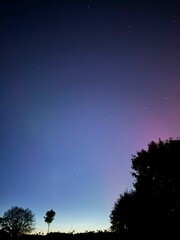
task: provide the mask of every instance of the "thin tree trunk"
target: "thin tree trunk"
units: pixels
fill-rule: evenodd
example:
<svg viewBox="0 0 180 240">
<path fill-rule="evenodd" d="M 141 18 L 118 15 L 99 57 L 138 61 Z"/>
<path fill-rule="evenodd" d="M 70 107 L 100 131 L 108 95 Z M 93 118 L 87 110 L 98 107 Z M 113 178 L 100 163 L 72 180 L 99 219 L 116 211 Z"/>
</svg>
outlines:
<svg viewBox="0 0 180 240">
<path fill-rule="evenodd" d="M 48 223 L 48 230 L 47 234 L 49 234 L 50 228 L 50 223 Z"/>
</svg>

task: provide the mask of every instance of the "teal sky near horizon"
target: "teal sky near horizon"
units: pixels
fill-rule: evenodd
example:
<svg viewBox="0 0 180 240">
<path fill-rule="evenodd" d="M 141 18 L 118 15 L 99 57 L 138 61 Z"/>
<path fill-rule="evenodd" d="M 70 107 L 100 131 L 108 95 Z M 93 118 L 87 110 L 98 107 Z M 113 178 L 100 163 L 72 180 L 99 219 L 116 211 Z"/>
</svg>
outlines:
<svg viewBox="0 0 180 240">
<path fill-rule="evenodd" d="M 0 106 L 1 110 L 0 123 L 0 147 L 1 181 L 0 216 L 12 206 L 20 206 L 24 208 L 30 208 L 36 215 L 36 232 L 47 232 L 47 226 L 44 220 L 45 213 L 52 208 L 56 215 L 51 227 L 51 231 L 58 231 L 67 232 L 75 230 L 75 232 L 108 229 L 110 225 L 109 216 L 115 202 L 121 193 L 133 188 L 133 179 L 131 175 L 131 156 L 143 148 L 146 149 L 148 143 L 153 140 L 175 138 L 180 136 L 180 93 L 180 25 L 179 10 L 180 4 L 176 1 L 149 1 L 81 0 L 77 1 L 67 0 L 58 1 L 54 0 L 21 0 L 17 1 L 10 0 L 0 2 Z"/>
</svg>

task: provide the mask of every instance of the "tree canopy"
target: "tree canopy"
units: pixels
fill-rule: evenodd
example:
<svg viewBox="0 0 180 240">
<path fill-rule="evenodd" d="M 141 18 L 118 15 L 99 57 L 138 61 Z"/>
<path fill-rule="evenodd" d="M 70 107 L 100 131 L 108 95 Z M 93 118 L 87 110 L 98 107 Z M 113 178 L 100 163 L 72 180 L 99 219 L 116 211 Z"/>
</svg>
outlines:
<svg viewBox="0 0 180 240">
<path fill-rule="evenodd" d="M 0 222 L 1 230 L 2 230 L 9 233 L 12 236 L 22 235 L 23 234 L 30 233 L 34 230 L 35 220 L 35 216 L 32 211 L 28 208 L 24 209 L 20 207 L 14 206 L 16 207 L 13 207 L 4 213 L 3 217 L 1 219 L 0 217 Z"/>
<path fill-rule="evenodd" d="M 50 226 L 50 225 L 54 219 L 56 213 L 55 212 L 52 208 L 51 210 L 46 212 L 46 216 L 44 217 L 45 221 L 48 225 L 48 232 L 49 234 Z"/>
<path fill-rule="evenodd" d="M 178 228 L 178 224 L 177 217 L 180 217 L 180 176 L 179 172 L 180 150 L 180 139 L 169 139 L 163 142 L 160 138 L 156 144 L 154 141 L 148 144 L 148 149 L 137 152 L 137 155 L 132 156 L 132 174 L 135 180 L 134 183 L 134 190 L 130 192 L 126 192 L 122 194 L 115 204 L 110 216 L 111 224 L 112 224 L 111 229 L 115 231 L 129 230 L 138 231 L 145 229 L 149 232 L 158 231 L 158 232 L 166 230 L 169 231 L 176 231 Z"/>
</svg>

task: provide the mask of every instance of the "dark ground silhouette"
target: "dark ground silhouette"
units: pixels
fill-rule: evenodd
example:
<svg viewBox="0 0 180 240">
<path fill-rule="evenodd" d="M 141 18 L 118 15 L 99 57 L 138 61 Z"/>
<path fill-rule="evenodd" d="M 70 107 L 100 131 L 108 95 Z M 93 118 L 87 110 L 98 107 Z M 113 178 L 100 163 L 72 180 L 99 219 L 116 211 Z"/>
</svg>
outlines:
<svg viewBox="0 0 180 240">
<path fill-rule="evenodd" d="M 47 240 L 89 240 L 112 240 L 125 239 L 123 238 L 127 235 L 123 234 L 121 234 L 109 232 L 94 232 L 76 233 L 62 233 L 58 232 L 50 233 L 46 235 L 37 234 L 35 235 L 27 235 L 19 236 L 15 238 L 11 238 L 6 232 L 0 231 L 0 239 L 3 240 L 17 239 L 18 240 Z"/>
</svg>

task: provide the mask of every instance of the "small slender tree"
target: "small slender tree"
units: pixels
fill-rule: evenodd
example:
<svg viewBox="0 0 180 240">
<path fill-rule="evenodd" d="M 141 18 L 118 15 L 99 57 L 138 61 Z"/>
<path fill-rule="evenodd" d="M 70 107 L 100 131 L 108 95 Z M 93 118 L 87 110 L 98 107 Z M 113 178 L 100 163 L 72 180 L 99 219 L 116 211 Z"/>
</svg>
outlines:
<svg viewBox="0 0 180 240">
<path fill-rule="evenodd" d="M 44 216 L 45 221 L 48 225 L 48 230 L 47 235 L 49 233 L 50 229 L 50 225 L 54 219 L 56 213 L 55 212 L 52 208 L 51 210 L 46 212 L 46 216 Z"/>
</svg>

